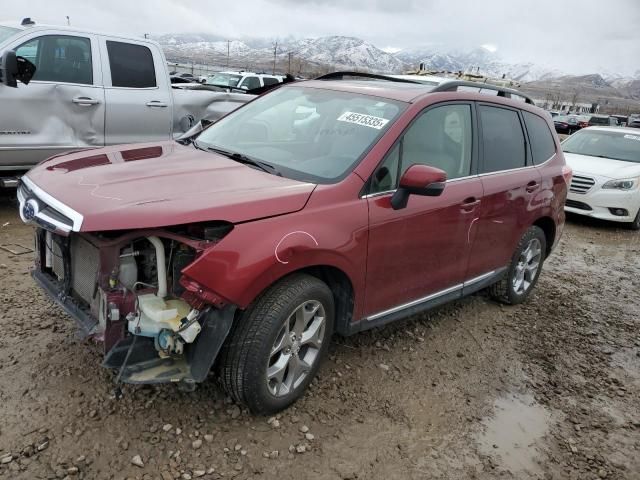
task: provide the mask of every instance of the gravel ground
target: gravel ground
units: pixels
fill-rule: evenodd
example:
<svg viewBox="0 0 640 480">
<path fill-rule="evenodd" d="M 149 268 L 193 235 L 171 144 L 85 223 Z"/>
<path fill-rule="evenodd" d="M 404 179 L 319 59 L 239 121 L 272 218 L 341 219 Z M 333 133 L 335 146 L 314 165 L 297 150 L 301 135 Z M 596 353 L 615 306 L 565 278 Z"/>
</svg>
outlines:
<svg viewBox="0 0 640 480">
<path fill-rule="evenodd" d="M 479 294 L 410 320 L 347 338 L 335 338 L 329 357 L 304 399 L 275 418 L 253 417 L 226 399 L 213 378 L 191 393 L 179 392 L 174 386 L 146 387 L 125 386 L 123 400 L 113 398 L 113 374 L 100 368 L 100 346 L 77 340 L 71 320 L 36 288 L 30 277 L 31 254 L 14 255 L 0 249 L 0 477 L 14 479 L 215 479 L 219 478 L 342 479 L 640 479 L 640 286 L 639 234 L 615 226 L 572 218 L 568 223 L 561 245 L 547 262 L 537 289 L 525 305 L 504 308 Z M 20 223 L 11 197 L 0 198 L 0 244 L 31 245 L 31 229 Z"/>
</svg>

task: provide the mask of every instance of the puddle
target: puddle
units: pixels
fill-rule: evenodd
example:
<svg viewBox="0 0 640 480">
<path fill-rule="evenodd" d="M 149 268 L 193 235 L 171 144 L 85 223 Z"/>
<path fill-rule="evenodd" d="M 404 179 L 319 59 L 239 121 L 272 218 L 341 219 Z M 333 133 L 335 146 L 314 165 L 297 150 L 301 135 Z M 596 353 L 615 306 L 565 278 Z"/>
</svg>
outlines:
<svg viewBox="0 0 640 480">
<path fill-rule="evenodd" d="M 534 473 L 540 470 L 535 460 L 539 453 L 535 444 L 548 432 L 551 416 L 547 409 L 537 404 L 531 395 L 511 395 L 495 400 L 493 416 L 483 421 L 484 430 L 477 439 L 482 453 L 490 456 L 502 466 L 512 472 L 527 472 Z"/>
</svg>

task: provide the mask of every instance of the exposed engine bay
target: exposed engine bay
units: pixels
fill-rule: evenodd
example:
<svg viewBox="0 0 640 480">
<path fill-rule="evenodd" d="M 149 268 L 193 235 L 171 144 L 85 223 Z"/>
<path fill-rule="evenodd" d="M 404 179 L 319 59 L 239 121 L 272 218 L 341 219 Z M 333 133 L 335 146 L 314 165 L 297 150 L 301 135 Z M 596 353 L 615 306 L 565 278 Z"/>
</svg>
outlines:
<svg viewBox="0 0 640 480">
<path fill-rule="evenodd" d="M 186 278 L 181 272 L 234 227 L 226 222 L 214 222 L 204 225 L 193 225 L 151 232 L 108 232 L 92 234 L 71 234 L 65 237 L 40 228 L 36 234 L 38 256 L 37 267 L 34 277 L 79 323 L 87 335 L 104 342 L 105 352 L 104 366 L 118 370 L 118 380 L 131 383 L 183 382 L 193 384 L 205 378 L 230 327 L 235 308 Z"/>
</svg>

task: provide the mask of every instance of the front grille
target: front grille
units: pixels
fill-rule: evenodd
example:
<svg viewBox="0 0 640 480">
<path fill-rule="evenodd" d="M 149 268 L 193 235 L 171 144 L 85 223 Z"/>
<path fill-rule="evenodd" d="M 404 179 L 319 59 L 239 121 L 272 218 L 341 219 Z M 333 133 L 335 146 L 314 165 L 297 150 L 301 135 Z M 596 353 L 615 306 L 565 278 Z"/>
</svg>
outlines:
<svg viewBox="0 0 640 480">
<path fill-rule="evenodd" d="M 585 176 L 573 175 L 570 187 L 570 191 L 574 193 L 585 194 L 593 187 L 595 183 L 595 179 Z"/>
<path fill-rule="evenodd" d="M 17 192 L 17 197 L 19 201 L 21 216 L 24 215 L 23 210 L 25 204 L 35 202 L 36 207 L 32 218 L 23 218 L 23 221 L 28 222 L 32 221 L 38 224 L 44 228 L 51 231 L 57 231 L 68 232 L 72 230 L 74 225 L 74 221 L 47 203 L 28 188 L 24 181 L 20 183 Z"/>
<path fill-rule="evenodd" d="M 578 201 L 567 199 L 565 203 L 565 205 L 569 207 L 588 211 L 592 210 L 592 209 L 588 204 Z"/>
</svg>

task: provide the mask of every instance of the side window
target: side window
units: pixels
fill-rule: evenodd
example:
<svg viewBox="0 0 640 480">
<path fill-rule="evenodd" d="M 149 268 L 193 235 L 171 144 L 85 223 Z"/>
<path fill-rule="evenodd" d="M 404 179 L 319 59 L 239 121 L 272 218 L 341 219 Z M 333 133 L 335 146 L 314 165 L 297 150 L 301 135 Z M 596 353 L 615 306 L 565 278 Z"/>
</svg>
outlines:
<svg viewBox="0 0 640 480">
<path fill-rule="evenodd" d="M 245 78 L 240 87 L 247 87 L 248 90 L 250 90 L 261 87 L 260 80 L 258 77 L 252 76 L 250 76 Z"/>
<path fill-rule="evenodd" d="M 479 109 L 482 128 L 483 150 L 483 173 L 487 173 L 524 167 L 526 163 L 525 138 L 517 112 L 509 109 L 480 105 Z"/>
<path fill-rule="evenodd" d="M 400 146 L 401 142 L 399 141 L 388 153 L 385 159 L 379 167 L 378 167 L 371 180 L 370 193 L 376 193 L 389 191 L 395 189 L 397 186 L 400 156 Z"/>
<path fill-rule="evenodd" d="M 471 174 L 472 138 L 471 105 L 446 105 L 433 108 L 420 115 L 404 134 L 402 138 L 390 152 L 374 174 L 371 183 L 370 193 L 382 192 L 397 188 L 399 177 L 411 166 L 415 164 L 429 165 L 445 171 L 449 180 L 467 176 Z"/>
<path fill-rule="evenodd" d="M 89 85 L 93 84 L 93 75 L 90 39 L 82 37 L 55 35 L 46 35 L 29 41 L 16 48 L 16 55 L 24 57 L 36 65 L 36 70 L 33 80 L 42 81 L 72 83 Z"/>
<path fill-rule="evenodd" d="M 275 78 L 267 77 L 263 77 L 263 81 L 265 86 L 274 85 L 279 83 L 279 81 Z"/>
<path fill-rule="evenodd" d="M 543 163 L 554 155 L 556 151 L 555 143 L 546 121 L 542 118 L 529 112 L 523 111 L 522 113 L 524 118 L 526 127 L 529 135 L 529 139 L 531 146 L 534 164 L 538 165 Z"/>
<path fill-rule="evenodd" d="M 446 172 L 448 180 L 470 175 L 472 138 L 471 115 L 471 107 L 467 105 L 446 105 L 439 107 L 433 108 L 424 113 L 416 120 L 403 137 L 401 175 L 413 164 L 423 164 L 438 168 Z"/>
<path fill-rule="evenodd" d="M 111 73 L 112 86 L 116 87 L 139 88 L 148 88 L 157 86 L 152 52 L 148 47 L 141 45 L 112 41 L 106 41 Z"/>
</svg>

